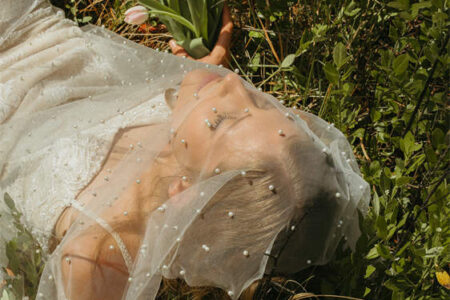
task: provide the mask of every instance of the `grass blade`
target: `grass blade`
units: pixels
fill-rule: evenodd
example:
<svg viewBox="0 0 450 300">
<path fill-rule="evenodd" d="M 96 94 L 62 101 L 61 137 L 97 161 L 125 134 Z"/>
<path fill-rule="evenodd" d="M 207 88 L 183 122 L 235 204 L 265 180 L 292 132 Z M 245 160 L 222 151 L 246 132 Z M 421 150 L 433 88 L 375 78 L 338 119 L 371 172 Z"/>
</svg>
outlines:
<svg viewBox="0 0 450 300">
<path fill-rule="evenodd" d="M 176 14 L 165 11 L 157 10 L 152 10 L 152 14 L 153 13 L 156 15 L 162 16 L 166 16 L 171 18 L 177 22 L 185 26 L 190 30 L 196 35 L 198 34 L 193 24 L 181 16 Z"/>
<path fill-rule="evenodd" d="M 203 15 L 205 10 L 207 15 L 207 10 L 205 0 L 188 0 L 187 2 L 194 27 L 196 28 L 197 37 L 201 37 L 205 39 L 205 41 L 208 37 L 208 36 L 207 32 L 205 32 L 203 23 L 206 23 L 206 27 L 207 25 L 207 16 L 206 19 Z"/>
</svg>

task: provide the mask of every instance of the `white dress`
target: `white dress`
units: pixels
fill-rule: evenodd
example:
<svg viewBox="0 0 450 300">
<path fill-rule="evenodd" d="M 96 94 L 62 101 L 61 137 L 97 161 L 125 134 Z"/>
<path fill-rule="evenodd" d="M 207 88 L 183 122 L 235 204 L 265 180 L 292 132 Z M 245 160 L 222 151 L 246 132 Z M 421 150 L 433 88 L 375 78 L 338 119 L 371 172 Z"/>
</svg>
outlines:
<svg viewBox="0 0 450 300">
<path fill-rule="evenodd" d="M 0 4 L 0 196 L 0 214 L 7 210 L 3 200 L 4 193 L 8 193 L 14 201 L 17 208 L 23 215 L 23 223 L 31 231 L 43 248 L 47 250 L 47 243 L 56 222 L 63 210 L 100 170 L 118 130 L 125 127 L 156 123 L 166 120 L 170 112 L 162 94 L 163 88 L 150 90 L 145 87 L 144 79 L 133 76 L 133 68 L 123 67 L 123 60 L 116 59 L 119 54 L 129 57 L 125 63 L 136 63 L 139 47 L 116 36 L 112 37 L 104 30 L 91 26 L 80 29 L 74 22 L 64 18 L 64 14 L 44 0 L 29 0 L 23 1 L 3 0 Z M 4 217 L 0 222 L 0 266 L 4 262 L 4 241 L 13 235 L 12 226 Z M 154 52 L 158 62 L 167 54 Z M 147 65 L 159 68 L 151 60 Z M 144 73 L 151 75 L 150 69 Z M 147 82 L 154 78 L 145 78 Z"/>
</svg>

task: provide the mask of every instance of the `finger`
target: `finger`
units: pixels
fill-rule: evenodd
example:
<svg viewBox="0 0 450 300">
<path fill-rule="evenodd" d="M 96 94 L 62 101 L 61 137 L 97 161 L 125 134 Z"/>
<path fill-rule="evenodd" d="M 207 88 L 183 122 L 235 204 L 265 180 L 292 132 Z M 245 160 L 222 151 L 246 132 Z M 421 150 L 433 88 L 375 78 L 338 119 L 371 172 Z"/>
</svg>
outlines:
<svg viewBox="0 0 450 300">
<path fill-rule="evenodd" d="M 222 61 L 220 62 L 221 64 L 224 60 L 228 60 L 229 52 L 231 41 L 233 25 L 232 20 L 230 14 L 230 10 L 228 6 L 224 3 L 222 18 L 222 25 L 217 42 L 215 46 L 211 52 L 209 56 L 214 57 Z"/>
<path fill-rule="evenodd" d="M 172 39 L 169 41 L 169 45 L 171 49 L 172 53 L 176 55 L 183 52 L 186 52 L 184 48 L 179 45 L 178 45 L 174 39 Z"/>
<path fill-rule="evenodd" d="M 233 25 L 231 17 L 230 10 L 226 2 L 223 7 L 222 20 L 222 30 L 232 31 Z"/>
<path fill-rule="evenodd" d="M 183 56 L 191 58 L 184 48 L 177 44 L 175 40 L 173 39 L 169 41 L 169 45 L 173 54 L 177 56 Z"/>
</svg>

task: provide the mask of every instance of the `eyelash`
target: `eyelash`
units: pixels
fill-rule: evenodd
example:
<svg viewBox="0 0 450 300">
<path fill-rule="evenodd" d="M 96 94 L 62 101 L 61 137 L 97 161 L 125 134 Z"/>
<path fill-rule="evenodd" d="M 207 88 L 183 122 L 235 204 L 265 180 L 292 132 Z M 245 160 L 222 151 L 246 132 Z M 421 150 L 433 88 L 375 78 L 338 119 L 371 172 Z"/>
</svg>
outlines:
<svg viewBox="0 0 450 300">
<path fill-rule="evenodd" d="M 214 121 L 213 128 L 216 129 L 220 124 L 223 120 L 228 119 L 236 119 L 236 117 L 231 114 L 227 113 L 222 113 L 217 116 L 217 117 Z"/>
</svg>

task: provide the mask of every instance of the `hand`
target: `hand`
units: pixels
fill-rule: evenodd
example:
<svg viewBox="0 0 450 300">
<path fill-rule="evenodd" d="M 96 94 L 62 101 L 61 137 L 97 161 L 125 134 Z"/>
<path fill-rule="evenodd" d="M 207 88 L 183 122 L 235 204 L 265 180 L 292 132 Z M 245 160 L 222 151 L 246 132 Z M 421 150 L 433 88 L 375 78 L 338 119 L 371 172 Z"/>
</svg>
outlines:
<svg viewBox="0 0 450 300">
<path fill-rule="evenodd" d="M 184 48 L 177 44 L 174 39 L 169 40 L 169 45 L 171 48 L 173 54 L 179 56 L 184 56 L 191 59 L 202 62 L 210 64 L 220 65 L 221 64 L 226 67 L 229 67 L 230 57 L 230 46 L 233 24 L 231 19 L 229 7 L 225 4 L 224 4 L 222 16 L 222 25 L 216 45 L 208 55 L 196 60 L 188 54 Z"/>
</svg>

